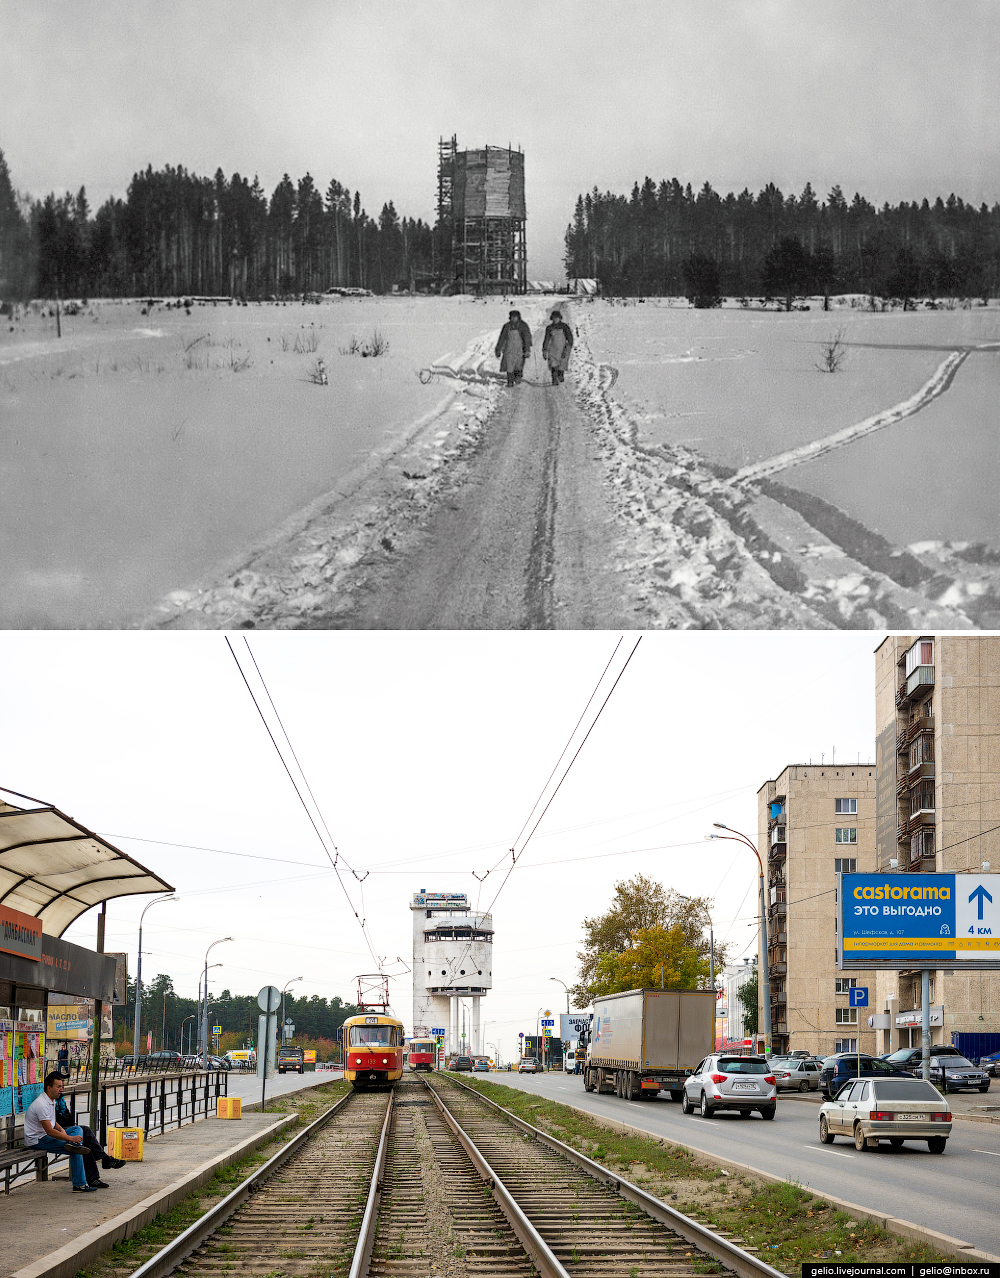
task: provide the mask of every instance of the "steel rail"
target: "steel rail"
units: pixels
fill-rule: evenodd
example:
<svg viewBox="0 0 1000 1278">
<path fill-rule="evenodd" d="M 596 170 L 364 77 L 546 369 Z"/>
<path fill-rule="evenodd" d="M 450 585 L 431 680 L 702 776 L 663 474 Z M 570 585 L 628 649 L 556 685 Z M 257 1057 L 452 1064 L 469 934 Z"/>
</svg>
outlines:
<svg viewBox="0 0 1000 1278">
<path fill-rule="evenodd" d="M 444 1119 L 459 1141 L 488 1187 L 515 1234 L 542 1278 L 572 1278 L 534 1226 L 473 1141 L 463 1129 L 434 1089 L 422 1078 L 423 1086 L 430 1092 Z"/>
<path fill-rule="evenodd" d="M 359 1236 L 351 1266 L 349 1278 L 367 1278 L 378 1220 L 378 1209 L 381 1197 L 383 1172 L 387 1155 L 395 1095 L 391 1088 L 371 1180 L 371 1184 Z"/>
<path fill-rule="evenodd" d="M 270 1159 L 242 1182 L 239 1186 L 133 1272 L 130 1278 L 163 1278 L 170 1273 L 207 1238 L 217 1230 L 254 1192 L 319 1130 L 329 1122 L 353 1097 L 354 1092 L 349 1092 L 295 1136 Z"/>
<path fill-rule="evenodd" d="M 646 1192 L 636 1185 L 524 1120 L 458 1079 L 448 1078 L 448 1082 L 475 1096 L 542 1144 L 565 1157 L 595 1179 L 611 1186 L 623 1197 L 637 1206 L 650 1216 L 674 1231 L 692 1245 L 714 1257 L 742 1278 L 787 1278 L 786 1275 Z"/>
</svg>

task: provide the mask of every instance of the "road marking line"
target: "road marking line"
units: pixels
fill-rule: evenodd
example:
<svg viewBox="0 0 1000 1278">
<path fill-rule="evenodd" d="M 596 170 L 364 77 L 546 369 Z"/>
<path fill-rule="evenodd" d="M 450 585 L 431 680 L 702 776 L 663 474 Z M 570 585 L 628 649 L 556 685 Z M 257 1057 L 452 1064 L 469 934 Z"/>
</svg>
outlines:
<svg viewBox="0 0 1000 1278">
<path fill-rule="evenodd" d="M 841 1153 L 833 1150 L 824 1148 L 819 1151 L 822 1152 L 846 1158 L 853 1158 L 853 1155 Z M 817 1148 L 812 1145 L 804 1145 L 803 1148 L 814 1150 Z"/>
<path fill-rule="evenodd" d="M 975 1149 L 971 1152 L 976 1152 L 993 1156 L 1000 1156 L 1000 1152 L 992 1151 L 984 1151 Z"/>
</svg>

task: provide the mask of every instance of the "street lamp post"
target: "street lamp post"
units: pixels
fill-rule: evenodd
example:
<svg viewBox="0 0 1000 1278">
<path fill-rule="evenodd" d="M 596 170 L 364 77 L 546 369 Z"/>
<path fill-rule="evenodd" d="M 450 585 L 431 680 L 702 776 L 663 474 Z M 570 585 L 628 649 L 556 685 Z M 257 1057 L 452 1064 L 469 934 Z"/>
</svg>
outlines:
<svg viewBox="0 0 1000 1278">
<path fill-rule="evenodd" d="M 702 902 L 702 908 L 704 909 L 710 925 L 710 988 L 715 991 L 714 976 L 714 926 L 709 912 L 706 906 Z M 691 902 L 694 899 L 678 892 L 674 894 L 680 899 Z"/>
<path fill-rule="evenodd" d="M 765 1047 L 769 1050 L 771 1046 L 771 1018 L 768 952 L 767 917 L 763 865 L 758 849 L 746 836 L 722 823 L 713 822 L 715 828 L 728 831 L 727 835 L 707 834 L 706 839 L 728 839 L 742 842 L 752 850 L 757 858 L 759 870 L 759 892 L 761 916 L 762 954 L 761 972 L 762 986 L 762 1000 L 765 1016 Z"/>
<path fill-rule="evenodd" d="M 198 1046 L 197 1051 L 199 1054 L 202 1050 L 202 1039 L 201 1037 L 203 1025 L 202 1018 L 202 978 L 199 978 L 198 997 L 198 1011 L 197 1015 L 198 1025 Z M 205 1020 L 204 1024 L 207 1026 L 208 1007 L 207 986 L 207 974 L 206 972 L 204 998 L 205 1006 Z M 221 967 L 223 964 L 218 963 L 209 965 L 207 970 L 212 970 L 217 967 Z"/>
<path fill-rule="evenodd" d="M 135 1002 L 133 1054 L 137 1061 L 139 1054 L 139 1043 L 141 1012 L 141 969 L 142 947 L 142 929 L 144 916 L 148 909 L 157 904 L 167 901 L 173 901 L 177 899 L 176 895 L 171 894 L 166 896 L 161 896 L 147 903 L 140 916 L 137 962 Z"/>
<path fill-rule="evenodd" d="M 285 994 L 291 984 L 302 981 L 304 977 L 301 976 L 291 979 L 286 983 L 281 992 L 282 1004 L 281 1031 L 281 1041 L 283 1046 L 285 1039 Z"/>
<path fill-rule="evenodd" d="M 549 979 L 562 985 L 566 993 L 567 1015 L 570 1015 L 570 994 L 569 987 L 562 981 L 558 978 L 550 977 Z"/>
<path fill-rule="evenodd" d="M 184 1027 L 188 1021 L 196 1018 L 197 1013 L 188 1015 L 182 1022 L 180 1029 L 180 1045 L 182 1058 L 185 1054 L 183 1048 L 183 1043 Z"/>
<path fill-rule="evenodd" d="M 207 1070 L 208 1021 L 208 991 L 207 987 L 208 957 L 210 950 L 220 943 L 234 941 L 233 937 L 229 936 L 218 940 L 210 944 L 205 953 L 204 980 L 203 1045 L 203 1068 Z"/>
</svg>

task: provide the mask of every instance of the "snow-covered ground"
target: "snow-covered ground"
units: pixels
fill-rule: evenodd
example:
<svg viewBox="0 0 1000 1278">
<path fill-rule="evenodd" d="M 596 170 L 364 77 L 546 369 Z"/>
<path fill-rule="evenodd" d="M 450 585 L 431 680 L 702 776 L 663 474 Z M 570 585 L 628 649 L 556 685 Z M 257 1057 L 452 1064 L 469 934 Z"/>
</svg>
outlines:
<svg viewBox="0 0 1000 1278">
<path fill-rule="evenodd" d="M 322 305 L 193 306 L 189 315 L 182 309 L 104 302 L 62 319 L 61 339 L 53 316 L 32 314 L 0 334 L 0 536 L 4 549 L 0 580 L 0 626 L 120 626 L 150 610 L 165 595 L 221 573 L 255 547 L 288 533 L 290 520 L 306 520 L 312 503 L 356 491 L 398 448 L 451 406 L 457 383 L 441 377 L 420 379 L 420 371 L 485 334 L 484 351 L 508 315 L 504 300 L 400 298 L 326 300 Z M 378 359 L 340 353 L 353 339 L 369 340 L 376 330 L 390 343 Z M 309 381 L 318 359 L 324 360 L 328 385 Z"/>
<path fill-rule="evenodd" d="M 508 302 L 402 297 L 329 301 L 321 305 L 168 308 L 104 302 L 64 321 L 60 340 L 52 317 L 35 315 L 0 336 L 0 530 L 5 552 L 0 577 L 0 626 L 241 625 L 266 614 L 274 625 L 336 624 L 338 603 L 373 547 L 393 539 L 393 508 L 409 524 L 438 500 L 449 465 L 473 449 L 502 391 L 492 351 Z M 874 314 L 847 302 L 788 313 L 739 308 L 700 312 L 666 300 L 625 305 L 598 301 L 566 306 L 580 336 L 568 380 L 598 430 L 605 467 L 631 550 L 624 572 L 648 607 L 648 625 L 823 626 L 1000 626 L 1000 528 L 996 482 L 1000 417 L 1000 312 L 997 307 Z M 378 359 L 340 352 L 378 329 L 390 346 Z M 839 372 L 819 372 L 824 344 L 840 334 L 845 345 Z M 536 336 L 553 300 L 538 297 L 519 303 Z M 322 358 L 329 384 L 309 380 Z"/>
<path fill-rule="evenodd" d="M 689 604 L 707 607 L 704 624 L 726 624 L 719 599 L 751 616 L 763 604 L 744 556 L 831 624 L 867 626 L 922 624 L 994 627 L 1000 623 L 1000 501 L 996 486 L 1000 413 L 1000 310 L 982 307 L 873 313 L 844 303 L 788 313 L 735 308 L 701 312 L 667 300 L 626 304 L 597 301 L 575 307 L 588 362 L 578 364 L 581 391 L 613 442 L 609 455 L 623 492 L 629 489 L 637 564 L 652 565 Z M 836 373 L 819 372 L 824 344 L 839 333 L 845 344 L 844 362 Z"/>
</svg>

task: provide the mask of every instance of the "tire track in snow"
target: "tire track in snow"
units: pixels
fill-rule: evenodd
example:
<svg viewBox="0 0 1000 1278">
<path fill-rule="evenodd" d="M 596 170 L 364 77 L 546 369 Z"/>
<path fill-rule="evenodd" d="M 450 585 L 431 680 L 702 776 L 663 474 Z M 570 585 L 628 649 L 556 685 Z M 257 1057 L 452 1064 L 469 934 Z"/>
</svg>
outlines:
<svg viewBox="0 0 1000 1278">
<path fill-rule="evenodd" d="M 910 398 L 863 421 L 817 440 L 740 469 L 730 479 L 734 485 L 743 485 L 815 459 L 915 414 L 945 392 L 950 386 L 959 368 L 971 352 L 968 348 L 953 352 L 945 359 L 927 382 Z"/>
</svg>

